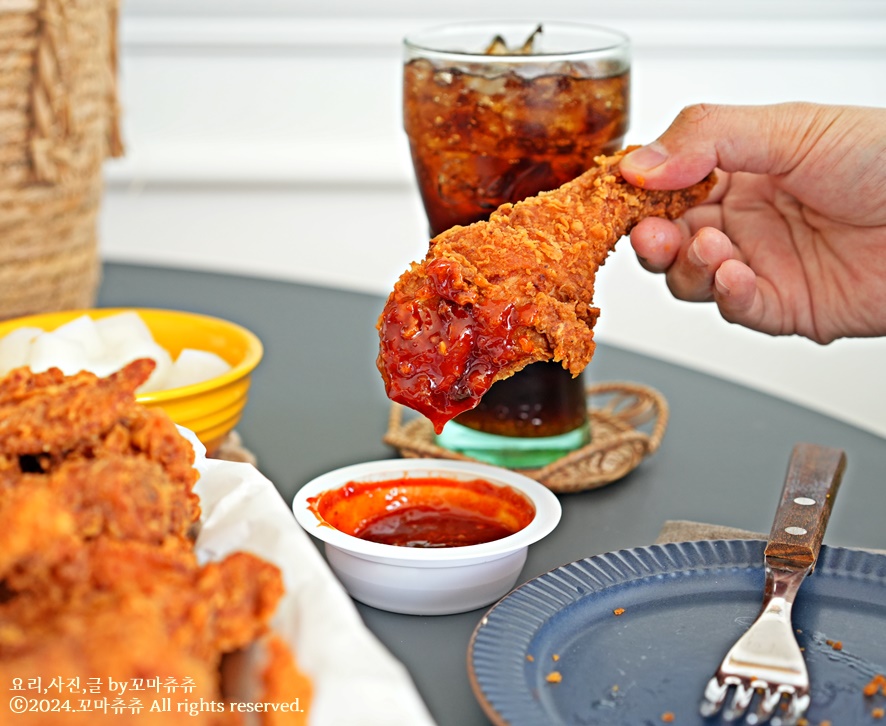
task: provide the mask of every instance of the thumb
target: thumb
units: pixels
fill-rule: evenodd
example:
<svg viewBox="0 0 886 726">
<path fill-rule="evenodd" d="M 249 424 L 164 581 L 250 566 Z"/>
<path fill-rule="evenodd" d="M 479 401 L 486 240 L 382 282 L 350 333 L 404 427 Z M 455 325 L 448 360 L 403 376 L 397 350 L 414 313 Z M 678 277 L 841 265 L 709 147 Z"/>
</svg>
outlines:
<svg viewBox="0 0 886 726">
<path fill-rule="evenodd" d="M 703 104 L 686 107 L 657 140 L 626 155 L 621 161 L 620 170 L 629 183 L 653 189 L 681 189 L 700 181 L 715 168 L 728 172 L 740 171 L 765 174 L 783 174 L 792 170 L 819 134 L 814 130 L 824 130 L 838 113 L 838 109 L 807 103 L 787 103 L 765 106 L 734 106 Z"/>
</svg>

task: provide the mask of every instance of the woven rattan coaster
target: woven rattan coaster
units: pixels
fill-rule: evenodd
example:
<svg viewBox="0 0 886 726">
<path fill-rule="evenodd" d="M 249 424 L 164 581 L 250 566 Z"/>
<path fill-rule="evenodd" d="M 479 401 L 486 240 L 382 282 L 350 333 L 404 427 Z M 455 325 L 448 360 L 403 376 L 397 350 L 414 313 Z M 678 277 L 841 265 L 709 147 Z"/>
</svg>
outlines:
<svg viewBox="0 0 886 726">
<path fill-rule="evenodd" d="M 589 444 L 541 468 L 519 470 L 524 474 L 540 482 L 555 492 L 576 492 L 601 487 L 622 478 L 658 449 L 667 427 L 669 412 L 667 402 L 658 391 L 640 384 L 623 382 L 608 382 L 591 385 L 586 389 L 592 439 Z M 391 410 L 388 430 L 382 441 L 398 450 L 402 456 L 412 458 L 441 458 L 473 461 L 470 457 L 448 450 L 436 444 L 432 424 L 422 416 L 403 422 L 404 407 L 394 403 Z"/>
<path fill-rule="evenodd" d="M 249 463 L 256 467 L 257 463 L 255 455 L 243 444 L 242 439 L 236 430 L 232 430 L 222 441 L 212 456 L 214 458 L 232 462 Z"/>
</svg>

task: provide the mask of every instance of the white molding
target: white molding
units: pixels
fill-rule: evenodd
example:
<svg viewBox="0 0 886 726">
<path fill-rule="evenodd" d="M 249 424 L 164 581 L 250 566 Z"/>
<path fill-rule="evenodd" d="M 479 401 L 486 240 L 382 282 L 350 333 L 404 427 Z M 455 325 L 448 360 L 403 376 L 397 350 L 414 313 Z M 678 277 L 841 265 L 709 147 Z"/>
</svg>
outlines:
<svg viewBox="0 0 886 726">
<path fill-rule="evenodd" d="M 106 164 L 106 177 L 110 185 L 171 184 L 343 184 L 412 185 L 407 149 L 396 115 L 401 38 L 416 28 L 459 17 L 477 17 L 494 5 L 491 0 L 449 4 L 446 18 L 434 4 L 425 11 L 411 0 L 375 0 L 371 14 L 363 9 L 362 0 L 325 0 L 312 8 L 300 0 L 126 0 L 121 21 L 121 81 L 126 157 Z M 593 9 L 585 0 L 550 0 L 548 17 L 592 21 L 622 29 L 633 38 L 636 90 L 641 90 L 640 65 L 661 75 L 642 90 L 648 113 L 665 118 L 677 110 L 666 104 L 686 90 L 687 76 L 705 75 L 710 65 L 730 58 L 733 68 L 766 60 L 795 62 L 809 63 L 810 74 L 839 67 L 851 70 L 855 61 L 868 77 L 818 83 L 806 79 L 808 99 L 829 101 L 829 89 L 836 89 L 836 101 L 885 103 L 882 79 L 886 74 L 886 2 L 866 0 L 628 0 Z M 361 120 L 361 131 L 355 135 L 345 98 L 367 80 L 354 81 L 347 69 L 371 65 L 378 85 L 375 116 Z M 175 109 L 198 87 L 186 85 L 193 74 L 217 87 L 214 98 L 201 97 L 175 117 Z M 238 98 L 249 98 L 254 86 L 262 92 L 263 119 L 250 118 Z M 716 92 L 724 88 L 742 103 L 763 87 L 729 88 L 712 78 L 703 86 Z M 334 68 L 327 87 L 340 90 L 339 98 L 312 82 L 310 74 L 325 66 Z M 528 0 L 512 0 L 508 11 L 521 14 L 536 6 Z M 307 89 L 302 110 L 294 111 L 293 87 Z M 648 129 L 629 141 L 646 140 Z M 229 72 L 247 66 L 250 74 Z"/>
<path fill-rule="evenodd" d="M 253 51 L 257 52 L 286 51 L 297 54 L 330 53 L 399 55 L 401 38 L 416 28 L 448 20 L 444 18 L 390 18 L 202 17 L 158 17 L 124 16 L 121 21 L 121 41 L 124 52 L 211 51 L 234 52 Z M 654 52 L 671 51 L 694 54 L 715 48 L 724 50 L 764 48 L 785 50 L 883 52 L 886 29 L 886 17 L 874 14 L 869 17 L 848 16 L 841 13 L 831 17 L 778 17 L 764 20 L 752 17 L 725 19 L 721 17 L 665 18 L 608 17 L 605 24 L 625 30 L 631 37 L 635 49 Z"/>
<path fill-rule="evenodd" d="M 359 142 L 325 143 L 320 142 L 283 144 L 249 140 L 232 141 L 224 145 L 224 153 L 219 152 L 220 142 L 146 143 L 129 150 L 123 158 L 107 160 L 104 169 L 105 182 L 112 186 L 137 186 L 145 184 L 198 186 L 215 185 L 235 186 L 244 185 L 297 185 L 308 184 L 313 187 L 348 185 L 382 187 L 413 187 L 414 173 L 408 163 L 405 139 L 399 145 L 393 139 L 381 141 L 371 146 Z"/>
<path fill-rule="evenodd" d="M 142 17 L 195 17 L 338 18 L 379 19 L 405 17 L 424 19 L 442 17 L 455 20 L 484 17 L 499 18 L 504 16 L 501 0 L 447 0 L 446 5 L 412 0 L 375 0 L 371 3 L 361 0 L 279 0 L 127 0 L 123 8 L 126 15 Z M 749 17 L 765 19 L 809 17 L 826 18 L 883 16 L 886 11 L 881 0 L 621 0 L 604 3 L 600 0 L 547 0 L 543 7 L 544 17 L 580 19 L 594 17 L 601 23 L 613 17 L 636 17 L 656 19 L 701 17 L 730 19 Z M 539 3 L 535 0 L 508 0 L 506 15 L 512 18 L 539 16 Z"/>
</svg>

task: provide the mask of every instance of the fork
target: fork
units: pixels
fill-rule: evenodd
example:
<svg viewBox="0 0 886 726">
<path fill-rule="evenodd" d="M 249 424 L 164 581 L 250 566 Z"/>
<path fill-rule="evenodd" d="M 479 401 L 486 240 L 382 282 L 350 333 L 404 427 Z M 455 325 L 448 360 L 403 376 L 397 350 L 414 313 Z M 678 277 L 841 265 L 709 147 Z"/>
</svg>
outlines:
<svg viewBox="0 0 886 726">
<path fill-rule="evenodd" d="M 745 717 L 745 724 L 761 724 L 770 722 L 772 726 L 794 726 L 806 713 L 810 700 L 808 671 L 791 623 L 791 610 L 797 593 L 806 576 L 812 572 L 846 463 L 845 453 L 841 450 L 801 442 L 793 448 L 780 501 L 764 553 L 765 589 L 761 610 L 754 623 L 734 644 L 707 685 L 699 710 L 703 717 L 711 717 L 722 710 L 722 721 L 733 722 Z M 731 701 L 725 706 L 730 689 L 734 690 Z M 756 708 L 749 710 L 756 694 Z"/>
</svg>

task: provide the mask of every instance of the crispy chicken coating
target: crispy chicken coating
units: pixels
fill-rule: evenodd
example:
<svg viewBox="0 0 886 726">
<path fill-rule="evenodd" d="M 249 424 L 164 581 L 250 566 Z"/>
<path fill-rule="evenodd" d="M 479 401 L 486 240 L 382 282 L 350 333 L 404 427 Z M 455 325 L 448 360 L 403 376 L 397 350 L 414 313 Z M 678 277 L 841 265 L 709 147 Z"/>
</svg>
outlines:
<svg viewBox="0 0 886 726">
<path fill-rule="evenodd" d="M 283 591 L 282 579 L 276 566 L 248 553 L 236 552 L 217 562 L 199 564 L 193 552 L 185 549 L 162 549 L 140 542 L 100 538 L 84 545 L 75 564 L 53 570 L 53 583 L 30 580 L 28 589 L 15 591 L 15 596 L 0 604 L 0 661 L 36 647 L 44 640 L 54 640 L 74 629 L 87 626 L 106 612 L 150 611 L 163 625 L 162 637 L 171 654 L 183 654 L 216 668 L 223 653 L 231 652 L 250 643 L 265 632 Z M 121 660 L 138 660 L 138 653 L 122 653 Z"/>
<path fill-rule="evenodd" d="M 627 150 L 596 159 L 596 166 L 559 188 L 514 204 L 504 204 L 486 221 L 450 229 L 432 240 L 426 259 L 411 266 L 397 282 L 379 319 L 380 350 L 377 362 L 389 397 L 426 415 L 439 433 L 446 421 L 475 405 L 494 382 L 508 377 L 532 362 L 554 360 L 577 376 L 591 360 L 594 351 L 593 328 L 600 311 L 593 304 L 594 276 L 618 240 L 643 218 L 653 216 L 675 218 L 705 199 L 714 183 L 713 175 L 699 184 L 681 191 L 655 191 L 634 187 L 623 179 L 617 167 Z"/>
<path fill-rule="evenodd" d="M 14 631 L 28 645 L 13 652 L 6 647 L 0 656 L 0 678 L 12 688 L 17 684 L 39 682 L 46 691 L 36 696 L 48 704 L 61 703 L 67 707 L 57 712 L 29 712 L 13 714 L 7 705 L 13 696 L 36 697 L 31 690 L 10 691 L 0 710 L 3 723 L 28 724 L 39 726 L 87 726 L 128 723 L 150 726 L 181 726 L 197 724 L 204 726 L 242 726 L 242 717 L 232 713 L 204 713 L 195 718 L 177 705 L 191 701 L 222 702 L 215 666 L 170 646 L 161 614 L 147 599 L 135 599 L 109 607 L 91 609 L 86 620 L 77 612 L 53 622 L 54 631 L 41 634 L 32 628 Z M 156 709 L 155 703 L 162 703 L 164 698 L 170 698 L 170 711 Z M 127 691 L 113 690 L 110 681 L 127 687 Z M 185 683 L 194 684 L 187 692 L 176 686 Z M 7 638 L 12 629 L 4 624 L 2 633 Z M 162 684 L 176 683 L 174 690 L 167 690 Z M 153 679 L 159 679 L 160 687 L 150 686 Z M 132 704 L 140 704 L 140 710 L 127 709 Z"/>
<path fill-rule="evenodd" d="M 27 368 L 12 370 L 0 383 L 0 452 L 15 455 L 33 455 L 60 454 L 88 444 L 107 431 L 134 406 L 134 391 L 149 376 L 155 365 L 152 360 L 142 359 L 131 364 L 105 379 L 84 371 L 68 378 L 57 368 L 34 374 Z"/>
<path fill-rule="evenodd" d="M 137 467 L 135 460 L 150 461 L 161 470 L 175 489 L 175 516 L 184 518 L 190 528 L 199 518 L 199 501 L 192 489 L 199 476 L 194 468 L 194 451 L 165 413 L 136 405 L 135 391 L 154 369 L 154 361 L 141 358 L 106 378 L 99 378 L 87 371 L 66 377 L 59 369 L 34 374 L 27 368 L 16 369 L 0 382 L 0 493 L 22 474 L 50 474 L 61 466 L 70 466 L 75 460 L 105 461 L 92 471 L 80 470 L 79 477 L 99 476 L 106 466 L 108 457 L 116 456 L 118 467 Z M 110 472 L 101 482 L 115 482 L 116 487 L 125 486 L 123 472 Z M 143 482 L 147 472 L 143 467 L 137 481 Z M 86 492 L 85 481 L 72 487 Z M 77 476 L 78 469 L 70 468 L 71 476 Z M 122 462 L 123 457 L 133 460 L 127 464 Z M 153 484 L 160 482 L 155 472 Z"/>
<path fill-rule="evenodd" d="M 81 540 L 77 532 L 75 516 L 57 501 L 47 486 L 22 486 L 0 491 L 0 590 L 11 590 L 15 576 L 44 579 L 52 568 L 66 559 L 79 547 Z"/>
<path fill-rule="evenodd" d="M 144 711 L 78 709 L 77 696 L 65 695 L 74 710 L 17 714 L 13 720 L 24 723 L 92 724 L 132 719 L 149 724 L 197 723 L 224 726 L 243 723 L 243 716 L 225 709 L 220 667 L 224 655 L 248 646 L 265 635 L 284 589 L 279 568 L 246 552 L 236 552 L 218 561 L 199 563 L 192 541 L 201 509 L 193 489 L 198 477 L 193 449 L 165 414 L 136 405 L 134 391 L 153 369 L 152 361 L 137 361 L 104 380 L 86 372 L 65 378 L 56 368 L 39 374 L 20 368 L 0 382 L 0 681 L 10 687 L 14 682 L 42 678 L 45 686 L 57 677 L 76 678 L 84 685 L 92 678 L 100 685 L 83 698 L 90 703 L 123 695 L 108 685 L 155 678 L 195 684 L 191 691 L 152 692 L 173 699 L 172 711 L 150 712 L 144 691 L 126 696 L 126 705 L 142 696 Z M 218 703 L 222 711 L 190 712 L 188 702 Z M 5 723 L 8 704 L 0 704 L 0 722 Z"/>
<path fill-rule="evenodd" d="M 312 683 L 299 669 L 291 651 L 277 634 L 265 638 L 263 644 L 268 658 L 261 674 L 263 690 L 262 701 L 289 703 L 298 701 L 300 711 L 282 713 L 276 712 L 265 714 L 262 726 L 307 726 L 309 706 L 313 691 Z"/>
</svg>

